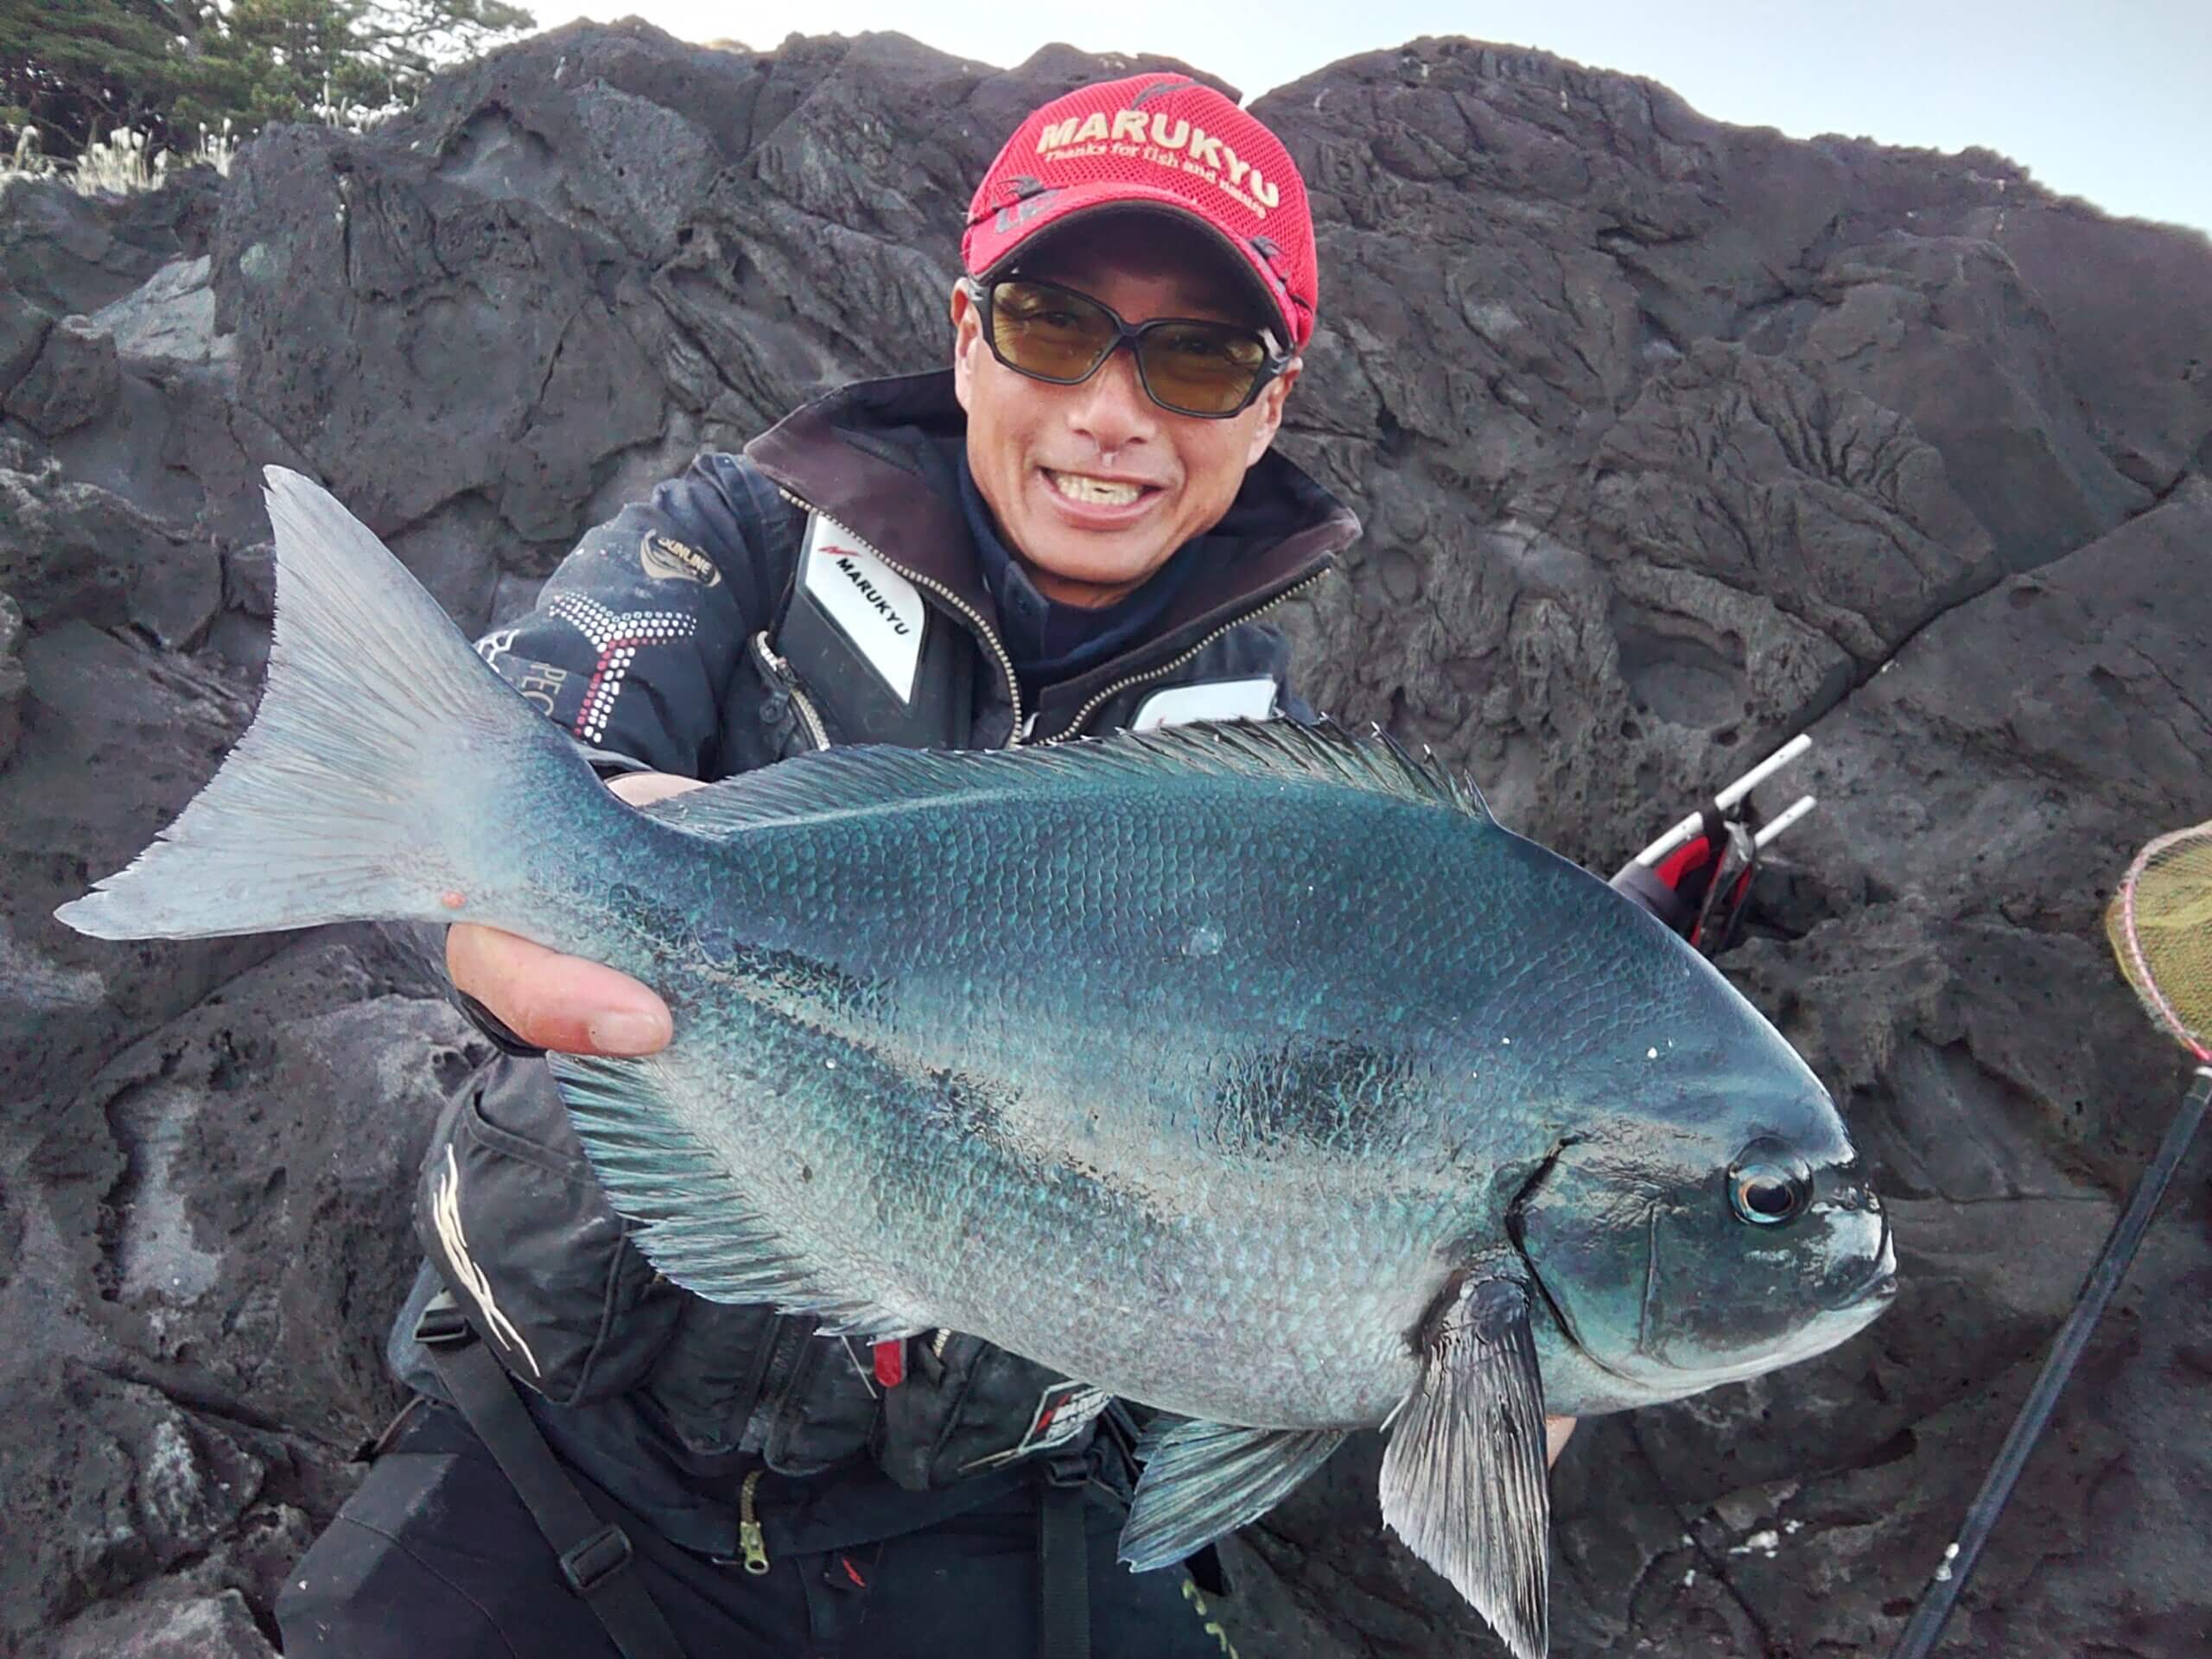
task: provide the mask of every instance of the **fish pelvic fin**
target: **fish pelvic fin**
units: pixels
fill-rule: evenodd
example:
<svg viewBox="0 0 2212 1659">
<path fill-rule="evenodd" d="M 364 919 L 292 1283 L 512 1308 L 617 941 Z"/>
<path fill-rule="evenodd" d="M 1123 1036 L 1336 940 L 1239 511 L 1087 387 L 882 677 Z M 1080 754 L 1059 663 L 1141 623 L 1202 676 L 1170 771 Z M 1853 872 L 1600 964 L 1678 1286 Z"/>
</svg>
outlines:
<svg viewBox="0 0 2212 1659">
<path fill-rule="evenodd" d="M 303 476 L 274 466 L 266 469 L 266 499 L 275 537 L 276 597 L 268 676 L 253 722 L 210 783 L 130 865 L 55 913 L 77 931 L 105 938 L 182 938 L 247 933 L 353 919 L 497 920 L 491 881 L 466 850 L 493 839 L 465 829 L 512 820 L 519 794 L 542 788 L 546 768 L 573 785 L 591 773 L 571 742 L 496 677 L 430 596 L 372 532 L 324 490 Z"/>
<path fill-rule="evenodd" d="M 1318 1469 L 1347 1437 L 1346 1429 L 1255 1429 L 1195 1420 L 1147 1433 L 1139 1452 L 1146 1463 L 1120 1542 L 1120 1560 L 1139 1573 L 1173 1566 L 1214 1540 L 1268 1511 Z"/>
<path fill-rule="evenodd" d="M 554 1053 L 547 1058 L 588 1156 L 618 1212 L 642 1224 L 635 1241 L 655 1268 L 682 1287 L 718 1303 L 774 1305 L 783 1312 L 816 1316 L 824 1335 L 849 1335 L 878 1340 L 915 1334 L 932 1323 L 895 1313 L 836 1284 L 764 1217 L 710 1144 L 686 1127 L 668 1096 L 659 1061 L 598 1058 Z"/>
<path fill-rule="evenodd" d="M 1548 1649 L 1548 1491 L 1541 1382 L 1530 1325 L 1529 1289 L 1512 1279 L 1468 1275 L 1441 1300 L 1423 1328 L 1421 1377 L 1394 1417 L 1380 1474 L 1382 1517 L 1416 1555 L 1447 1579 L 1489 1622 L 1518 1659 L 1542 1659 Z"/>
</svg>

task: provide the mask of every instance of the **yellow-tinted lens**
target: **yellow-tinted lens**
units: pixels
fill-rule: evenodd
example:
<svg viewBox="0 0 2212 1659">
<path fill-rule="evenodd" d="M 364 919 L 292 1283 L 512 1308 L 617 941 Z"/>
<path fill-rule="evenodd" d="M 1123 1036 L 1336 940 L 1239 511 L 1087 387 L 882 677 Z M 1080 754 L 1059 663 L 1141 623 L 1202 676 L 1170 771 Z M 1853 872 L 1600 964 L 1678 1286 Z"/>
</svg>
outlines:
<svg viewBox="0 0 2212 1659">
<path fill-rule="evenodd" d="M 1145 335 L 1141 349 L 1141 367 L 1151 394 L 1166 407 L 1198 414 L 1220 414 L 1240 407 L 1267 365 L 1267 349 L 1258 336 L 1225 324 L 1178 322 L 1153 329 Z"/>
<path fill-rule="evenodd" d="M 1067 290 L 1009 280 L 996 285 L 989 314 L 995 350 L 1006 361 L 1025 372 L 1056 379 L 1077 380 L 1089 374 L 1116 341 L 1116 331 L 1110 318 L 1098 305 Z"/>
</svg>

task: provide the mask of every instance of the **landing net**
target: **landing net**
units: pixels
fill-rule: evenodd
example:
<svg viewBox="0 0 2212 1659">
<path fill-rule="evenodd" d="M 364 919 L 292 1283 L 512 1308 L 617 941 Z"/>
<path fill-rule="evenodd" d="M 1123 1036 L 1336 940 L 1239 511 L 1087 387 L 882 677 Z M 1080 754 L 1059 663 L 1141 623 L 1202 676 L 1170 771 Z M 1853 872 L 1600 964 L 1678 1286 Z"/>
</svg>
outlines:
<svg viewBox="0 0 2212 1659">
<path fill-rule="evenodd" d="M 1891 1659 L 1928 1658 L 2101 1315 L 2115 1293 L 2156 1214 L 2160 1200 L 2212 1103 L 2212 821 L 2159 837 L 2145 847 L 2129 867 L 2106 912 L 2106 925 L 2119 966 L 2147 1009 L 2200 1062 L 2191 1086 L 2112 1230 L 1975 1499 L 1892 1650 Z"/>
</svg>

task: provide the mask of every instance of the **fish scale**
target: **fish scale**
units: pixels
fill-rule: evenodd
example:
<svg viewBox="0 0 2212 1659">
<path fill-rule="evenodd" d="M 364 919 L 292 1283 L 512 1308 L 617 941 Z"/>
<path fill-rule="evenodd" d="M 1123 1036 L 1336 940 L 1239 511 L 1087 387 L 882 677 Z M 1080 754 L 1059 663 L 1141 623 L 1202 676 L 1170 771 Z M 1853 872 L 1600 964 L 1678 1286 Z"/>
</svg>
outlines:
<svg viewBox="0 0 2212 1659">
<path fill-rule="evenodd" d="M 715 1103 L 701 1117 L 729 1174 L 804 1261 L 849 1257 L 856 1224 L 882 1229 L 872 1264 L 915 1262 L 905 1277 L 844 1267 L 837 1284 L 852 1299 L 1017 1346 L 1068 1373 L 1182 1412 L 1257 1426 L 1313 1427 L 1374 1417 L 1404 1394 L 1416 1367 L 1405 1337 L 1451 1270 L 1440 1247 L 1478 1229 L 1502 1236 L 1503 1195 L 1469 1184 L 1466 1169 L 1533 1162 L 1551 1130 L 1477 1089 L 1441 1088 L 1450 1067 L 1402 1065 L 1402 1086 L 1348 1100 L 1249 1088 L 1250 1076 L 1313 1077 L 1283 1057 L 1332 1042 L 1367 1053 L 1382 1032 L 1438 1056 L 1499 1020 L 1535 1029 L 1541 975 L 1459 959 L 1430 939 L 1395 948 L 1365 918 L 1408 912 L 1409 887 L 1446 912 L 1497 898 L 1526 844 L 1470 816 L 1314 779 L 1287 779 L 1230 813 L 1203 775 L 1109 776 L 1052 798 L 959 804 L 964 880 L 942 880 L 930 842 L 905 829 L 913 810 L 823 814 L 819 823 L 735 841 L 628 919 L 639 936 L 600 935 L 585 950 L 667 988 L 679 1023 L 668 1098 Z M 865 1023 L 845 1025 L 827 994 L 785 980 L 769 1000 L 696 1005 L 683 994 L 691 950 L 665 940 L 670 912 L 765 918 L 752 938 L 827 971 L 814 983 L 896 986 Z M 1086 1313 L 1135 1274 L 1172 1301 L 1173 1316 L 1109 1333 Z M 1000 1079 L 996 1120 L 979 1128 L 934 1109 L 946 1077 Z M 1311 953 L 1357 948 L 1375 971 L 1343 975 L 1317 998 L 1299 969 Z M 1020 1027 L 973 994 L 983 979 L 1036 988 Z M 737 1077 L 786 1080 L 774 1102 L 723 1103 Z M 1199 1350 L 1220 1375 L 1204 1395 L 1173 1362 Z M 1220 926 L 1221 947 L 1195 957 L 1181 947 L 1193 926 Z M 995 893 L 992 926 L 968 925 L 982 892 Z M 1309 893 L 1363 893 L 1365 905 L 1305 901 Z M 1096 838 L 1116 849 L 1104 861 L 1069 856 Z M 1140 1013 L 1160 1006 L 1183 1015 L 1161 1025 Z M 1323 811 L 1341 834 L 1312 833 Z"/>
<path fill-rule="evenodd" d="M 198 938 L 356 919 L 479 922 L 612 965 L 656 987 L 676 1014 L 674 1041 L 645 1061 L 548 1057 L 596 1173 L 658 1270 L 706 1296 L 816 1313 L 826 1332 L 879 1338 L 951 1327 L 1173 1414 L 1153 1429 L 1120 1553 L 1139 1570 L 1166 1567 L 1281 1501 L 1356 1428 L 1388 1423 L 1377 1494 L 1384 1522 L 1531 1659 L 1547 1645 L 1544 1419 L 1674 1399 L 1819 1353 L 1865 1325 L 1895 1292 L 1891 1231 L 1830 1099 L 1785 1042 L 1688 946 L 1582 870 L 1497 826 L 1470 786 L 1389 744 L 1281 723 L 1183 728 L 1014 753 L 830 750 L 633 811 L 604 790 L 573 745 L 497 677 L 374 537 L 308 480 L 270 469 L 278 589 L 268 681 L 254 722 L 213 780 L 135 863 L 57 913 L 95 938 Z"/>
</svg>

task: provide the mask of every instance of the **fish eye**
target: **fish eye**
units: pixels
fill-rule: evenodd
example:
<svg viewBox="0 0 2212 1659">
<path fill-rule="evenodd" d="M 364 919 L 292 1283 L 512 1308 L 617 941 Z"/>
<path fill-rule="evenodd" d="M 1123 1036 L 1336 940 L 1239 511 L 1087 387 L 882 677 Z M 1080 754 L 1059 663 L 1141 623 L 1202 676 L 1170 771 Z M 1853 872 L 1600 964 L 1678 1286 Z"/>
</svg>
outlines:
<svg viewBox="0 0 2212 1659">
<path fill-rule="evenodd" d="M 1731 1166 L 1726 1179 L 1731 1207 L 1741 1220 L 1755 1225 L 1777 1225 L 1793 1220 L 1808 1208 L 1812 1194 L 1811 1173 L 1805 1162 L 1781 1142 L 1764 1136 L 1745 1147 Z"/>
</svg>

